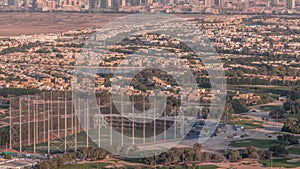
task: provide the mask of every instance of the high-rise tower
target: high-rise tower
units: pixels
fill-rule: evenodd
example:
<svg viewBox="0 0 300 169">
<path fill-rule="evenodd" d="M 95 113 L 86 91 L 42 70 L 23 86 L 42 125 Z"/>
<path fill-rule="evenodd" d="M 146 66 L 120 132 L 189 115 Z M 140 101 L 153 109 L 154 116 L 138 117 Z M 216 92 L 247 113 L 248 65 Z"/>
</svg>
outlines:
<svg viewBox="0 0 300 169">
<path fill-rule="evenodd" d="M 290 9 L 296 8 L 295 7 L 295 0 L 285 0 L 285 8 Z"/>
</svg>

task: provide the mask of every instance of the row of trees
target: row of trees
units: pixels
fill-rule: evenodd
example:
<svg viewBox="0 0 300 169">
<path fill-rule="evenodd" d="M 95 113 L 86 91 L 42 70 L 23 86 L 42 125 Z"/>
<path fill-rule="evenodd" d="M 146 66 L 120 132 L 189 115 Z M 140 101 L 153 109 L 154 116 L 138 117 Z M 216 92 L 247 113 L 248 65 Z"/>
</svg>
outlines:
<svg viewBox="0 0 300 169">
<path fill-rule="evenodd" d="M 103 149 L 94 147 L 90 147 L 86 148 L 87 147 L 82 147 L 77 150 L 77 152 L 71 152 L 54 156 L 51 160 L 45 161 L 40 162 L 37 166 L 37 169 L 51 169 L 56 168 L 62 166 L 66 164 L 73 163 L 78 159 L 81 160 L 87 160 L 91 161 L 104 159 L 110 155 L 110 153 Z"/>
<path fill-rule="evenodd" d="M 201 152 L 201 145 L 199 148 L 197 144 L 195 144 L 194 148 L 183 148 L 177 149 L 179 148 L 174 148 L 166 152 L 159 155 L 147 158 L 146 158 L 141 162 L 148 164 L 148 165 L 161 164 L 168 166 L 176 165 L 181 163 L 208 162 L 223 162 L 227 160 L 231 161 L 232 162 L 236 162 L 241 160 L 245 158 L 256 159 L 269 159 L 271 156 L 271 152 L 267 150 L 258 150 L 254 147 L 247 147 L 246 149 L 234 150 L 230 150 L 224 154 L 219 153 Z"/>
<path fill-rule="evenodd" d="M 286 134 L 284 135 L 278 136 L 277 139 L 276 143 L 270 146 L 268 150 L 258 150 L 254 147 L 247 147 L 246 149 L 236 150 L 230 150 L 227 152 L 227 156 L 226 156 L 229 161 L 234 162 L 238 161 L 244 158 L 259 159 L 269 159 L 271 156 L 280 157 L 284 156 L 288 154 L 286 147 L 291 145 L 295 145 L 299 144 L 298 138 L 292 135 Z"/>
<path fill-rule="evenodd" d="M 219 162 L 225 161 L 227 159 L 221 154 L 212 153 L 206 152 L 202 152 L 202 145 L 198 143 L 196 143 L 193 148 L 173 148 L 165 152 L 158 155 L 152 156 L 154 157 L 149 157 L 142 159 L 142 162 L 149 165 L 160 164 L 162 164 L 168 166 L 184 162 L 197 162 L 201 161 L 204 162 L 208 162 L 212 161 Z"/>
<path fill-rule="evenodd" d="M 214 153 L 210 152 L 202 151 L 202 145 L 198 143 L 195 144 L 193 148 L 173 148 L 161 154 L 134 160 L 148 165 L 158 165 L 171 166 L 173 165 L 204 162 L 223 162 L 228 160 L 232 162 L 236 162 L 241 160 L 245 158 L 256 159 L 268 159 L 272 156 L 283 156 L 287 154 L 286 146 L 294 145 L 295 144 L 300 144 L 296 136 L 290 135 L 282 135 L 277 137 L 277 142 L 268 149 L 270 150 L 258 150 L 252 146 L 244 149 L 234 150 L 230 150 L 226 152 L 222 153 Z M 45 169 L 56 168 L 63 165 L 76 162 L 76 160 L 86 160 L 91 161 L 103 159 L 110 155 L 110 153 L 100 148 L 90 147 L 86 148 L 79 148 L 77 152 L 72 152 L 60 155 L 54 156 L 51 160 L 45 161 L 40 162 L 37 167 L 39 169 Z M 132 159 L 126 159 L 129 161 Z"/>
<path fill-rule="evenodd" d="M 255 147 L 251 146 L 245 149 L 235 150 L 230 150 L 228 151 L 226 156 L 228 160 L 232 162 L 236 162 L 241 160 L 245 158 L 256 159 L 269 159 L 271 156 L 271 152 L 270 152 L 266 150 L 257 150 Z"/>
<path fill-rule="evenodd" d="M 29 94 L 29 95 L 38 93 L 41 92 L 37 89 L 30 88 L 30 89 L 14 88 L 4 88 L 0 89 L 0 96 L 7 97 L 9 96 L 7 95 L 11 95 L 20 96 Z"/>
<path fill-rule="evenodd" d="M 28 42 L 30 43 L 20 45 L 16 47 L 11 47 L 3 49 L 0 53 L 0 55 L 2 55 L 18 52 L 27 52 L 29 49 L 40 46 L 43 44 L 39 41 L 35 41 L 37 42 Z"/>
<path fill-rule="evenodd" d="M 237 72 L 233 71 L 234 72 L 233 77 L 228 77 L 227 82 L 227 84 L 238 85 L 268 85 L 283 86 L 294 85 L 298 85 L 300 84 L 300 80 L 298 80 L 294 82 L 290 81 L 286 81 L 282 79 L 278 80 L 263 79 L 259 77 L 242 77 L 244 76 L 243 73 L 238 74 L 238 70 Z"/>
</svg>

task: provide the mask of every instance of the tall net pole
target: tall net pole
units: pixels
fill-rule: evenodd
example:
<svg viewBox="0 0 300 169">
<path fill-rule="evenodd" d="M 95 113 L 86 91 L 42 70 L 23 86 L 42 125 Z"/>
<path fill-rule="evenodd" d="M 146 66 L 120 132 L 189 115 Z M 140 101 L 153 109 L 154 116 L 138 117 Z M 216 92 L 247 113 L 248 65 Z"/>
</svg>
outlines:
<svg viewBox="0 0 300 169">
<path fill-rule="evenodd" d="M 10 131 L 10 137 L 9 146 L 11 150 L 12 148 L 12 103 L 11 105 L 12 100 L 10 97 L 9 106 L 9 117 Z"/>
<path fill-rule="evenodd" d="M 22 152 L 22 108 L 21 97 L 19 97 L 19 149 L 20 147 L 19 151 Z"/>
</svg>

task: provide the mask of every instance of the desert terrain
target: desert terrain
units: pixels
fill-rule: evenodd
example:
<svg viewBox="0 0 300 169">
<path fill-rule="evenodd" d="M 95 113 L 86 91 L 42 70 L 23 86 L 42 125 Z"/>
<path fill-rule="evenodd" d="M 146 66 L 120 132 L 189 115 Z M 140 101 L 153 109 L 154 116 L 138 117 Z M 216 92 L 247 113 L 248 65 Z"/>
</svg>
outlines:
<svg viewBox="0 0 300 169">
<path fill-rule="evenodd" d="M 26 35 L 46 33 L 58 33 L 73 30 L 88 28 L 98 28 L 124 15 L 120 14 L 95 13 L 93 14 L 87 13 L 0 13 L 0 37 L 16 36 L 24 34 Z"/>
</svg>

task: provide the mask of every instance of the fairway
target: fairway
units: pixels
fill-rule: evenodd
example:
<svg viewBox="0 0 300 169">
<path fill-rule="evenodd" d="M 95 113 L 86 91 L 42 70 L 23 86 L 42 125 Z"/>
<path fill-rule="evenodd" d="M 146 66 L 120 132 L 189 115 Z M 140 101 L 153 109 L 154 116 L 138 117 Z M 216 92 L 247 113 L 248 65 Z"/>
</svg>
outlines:
<svg viewBox="0 0 300 169">
<path fill-rule="evenodd" d="M 288 147 L 288 152 L 291 154 L 298 154 L 299 156 L 300 152 L 300 145 L 295 145 L 293 146 L 289 148 Z"/>
<path fill-rule="evenodd" d="M 214 165 L 201 165 L 199 166 L 194 167 L 197 169 L 215 169 L 220 168 L 218 166 Z M 183 166 L 179 165 L 175 166 L 173 166 L 170 168 L 175 169 L 183 169 Z M 169 169 L 170 167 L 163 167 L 160 169 Z M 189 169 L 193 169 L 193 167 L 189 166 Z"/>
<path fill-rule="evenodd" d="M 61 139 L 56 139 L 51 141 L 50 144 L 50 152 L 53 153 L 60 153 L 64 151 L 64 143 L 65 139 L 63 138 L 59 138 Z M 86 139 L 86 134 L 85 132 L 81 132 L 77 134 L 77 144 L 78 148 L 81 147 L 85 147 L 87 146 Z M 43 153 L 47 153 L 47 149 L 48 143 L 46 142 L 42 143 L 40 143 L 36 145 L 36 148 L 37 152 Z M 74 146 L 74 135 L 72 135 L 67 137 L 68 142 L 67 143 L 67 151 L 73 151 L 75 147 Z M 22 151 L 28 152 L 32 152 L 33 150 L 33 145 L 29 146 L 24 146 L 22 149 Z M 89 146 L 95 147 L 99 147 L 92 141 L 89 137 Z"/>
<path fill-rule="evenodd" d="M 250 120 L 241 120 L 239 123 L 239 125 L 243 126 L 245 129 L 250 129 L 263 128 L 263 124 L 262 126 L 263 122 L 262 121 L 252 120 L 248 121 Z"/>
<path fill-rule="evenodd" d="M 90 163 L 88 164 L 78 164 L 74 165 L 70 164 L 59 167 L 56 169 L 100 169 L 104 168 L 108 165 L 110 164 L 104 163 Z"/>
<path fill-rule="evenodd" d="M 272 105 L 268 105 L 266 106 L 260 106 L 260 108 L 264 111 L 271 111 L 279 109 L 283 109 L 282 106 Z"/>
<path fill-rule="evenodd" d="M 246 140 L 231 141 L 229 145 L 229 146 L 234 147 L 246 147 L 253 146 L 259 148 L 267 149 L 268 148 L 277 141 L 275 140 L 266 140 L 250 139 L 244 139 Z"/>
<path fill-rule="evenodd" d="M 300 166 L 300 162 L 288 162 L 286 161 L 290 159 L 273 159 L 271 164 L 271 160 L 260 160 L 259 162 L 265 166 L 270 167 L 277 167 L 281 168 L 279 167 L 292 168 L 296 168 Z"/>
<path fill-rule="evenodd" d="M 200 165 L 202 166 L 197 166 L 196 169 L 216 169 L 220 167 L 213 165 Z"/>
<path fill-rule="evenodd" d="M 287 95 L 287 94 L 291 89 L 291 87 L 289 86 L 272 86 L 254 85 L 231 85 L 229 84 L 227 85 L 228 89 L 233 89 L 247 92 L 250 91 L 254 93 L 265 93 L 281 95 Z"/>
</svg>

